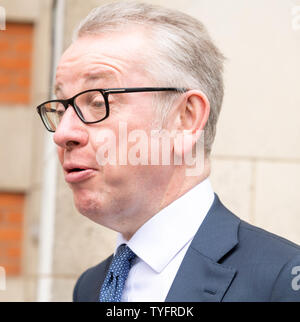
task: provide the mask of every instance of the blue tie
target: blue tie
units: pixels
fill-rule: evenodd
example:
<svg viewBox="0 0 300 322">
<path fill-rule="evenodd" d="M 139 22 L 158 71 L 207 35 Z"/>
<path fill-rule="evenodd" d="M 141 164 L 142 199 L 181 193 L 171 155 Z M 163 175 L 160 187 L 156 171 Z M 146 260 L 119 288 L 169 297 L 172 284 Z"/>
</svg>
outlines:
<svg viewBox="0 0 300 322">
<path fill-rule="evenodd" d="M 125 283 L 129 273 L 129 271 L 132 265 L 133 260 L 136 256 L 127 245 L 123 244 L 118 247 L 116 254 L 113 258 L 100 292 L 99 302 L 120 302 Z"/>
</svg>

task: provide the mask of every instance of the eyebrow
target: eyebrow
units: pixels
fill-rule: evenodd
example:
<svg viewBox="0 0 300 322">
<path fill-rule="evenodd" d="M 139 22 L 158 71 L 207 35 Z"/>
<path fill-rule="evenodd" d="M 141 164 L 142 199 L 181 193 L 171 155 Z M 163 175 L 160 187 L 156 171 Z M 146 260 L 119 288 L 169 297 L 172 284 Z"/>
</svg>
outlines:
<svg viewBox="0 0 300 322">
<path fill-rule="evenodd" d="M 84 73 L 83 78 L 85 78 L 84 83 L 85 84 L 89 82 L 101 79 L 114 79 L 114 73 L 110 71 L 106 70 L 107 71 L 92 72 L 88 72 Z M 54 87 L 54 93 L 57 97 L 58 92 L 63 93 L 63 91 L 60 83 L 56 83 Z"/>
</svg>

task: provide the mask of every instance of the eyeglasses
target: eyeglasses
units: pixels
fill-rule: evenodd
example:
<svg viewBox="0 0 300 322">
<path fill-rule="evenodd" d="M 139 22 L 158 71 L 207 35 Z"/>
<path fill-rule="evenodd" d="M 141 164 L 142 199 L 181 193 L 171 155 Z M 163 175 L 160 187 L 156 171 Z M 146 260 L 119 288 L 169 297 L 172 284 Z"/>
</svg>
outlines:
<svg viewBox="0 0 300 322">
<path fill-rule="evenodd" d="M 141 87 L 139 88 L 122 88 L 100 89 L 94 89 L 83 91 L 69 99 L 61 100 L 53 100 L 47 101 L 37 106 L 37 110 L 47 130 L 51 132 L 55 132 L 65 112 L 70 105 L 73 107 L 77 115 L 82 122 L 86 124 L 92 124 L 100 122 L 106 119 L 109 115 L 109 101 L 108 99 L 109 95 L 118 94 L 140 92 L 155 92 L 168 91 L 185 92 L 188 90 L 183 88 L 161 87 Z"/>
</svg>

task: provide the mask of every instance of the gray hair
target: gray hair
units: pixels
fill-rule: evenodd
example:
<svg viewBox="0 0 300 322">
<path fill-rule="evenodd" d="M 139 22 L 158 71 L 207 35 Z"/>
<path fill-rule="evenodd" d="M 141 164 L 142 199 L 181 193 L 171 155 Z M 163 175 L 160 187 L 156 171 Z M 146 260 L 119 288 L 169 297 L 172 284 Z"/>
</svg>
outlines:
<svg viewBox="0 0 300 322">
<path fill-rule="evenodd" d="M 74 34 L 73 40 L 86 35 L 117 31 L 129 25 L 140 25 L 148 32 L 147 39 L 154 49 L 151 52 L 152 56 L 147 59 L 146 70 L 158 86 L 168 86 L 192 89 L 198 89 L 204 92 L 208 98 L 211 109 L 209 118 L 205 128 L 204 140 L 206 154 L 210 154 L 216 131 L 216 126 L 222 103 L 224 91 L 223 80 L 223 66 L 224 56 L 213 43 L 208 33 L 202 23 L 196 19 L 179 11 L 135 1 L 122 1 L 107 4 L 93 9 L 89 14 L 80 24 Z M 165 95 L 156 94 L 160 104 L 162 121 L 165 120 L 177 95 L 170 93 Z"/>
</svg>

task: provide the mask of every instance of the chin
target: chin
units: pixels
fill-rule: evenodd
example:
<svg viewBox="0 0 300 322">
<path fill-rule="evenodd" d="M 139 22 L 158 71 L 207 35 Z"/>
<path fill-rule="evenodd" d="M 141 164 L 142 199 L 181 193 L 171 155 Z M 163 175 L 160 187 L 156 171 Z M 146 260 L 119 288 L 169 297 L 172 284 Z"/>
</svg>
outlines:
<svg viewBox="0 0 300 322">
<path fill-rule="evenodd" d="M 77 209 L 81 214 L 87 217 L 94 217 L 97 215 L 101 214 L 102 210 L 101 204 L 99 200 L 99 198 L 96 198 L 88 194 L 82 193 L 77 193 L 79 194 L 74 193 L 74 202 Z"/>
<path fill-rule="evenodd" d="M 111 224 L 111 212 L 105 210 L 105 202 L 99 198 L 99 193 L 95 194 L 91 193 L 81 193 L 77 193 L 79 194 L 74 193 L 74 202 L 77 209 L 79 213 L 96 223 L 109 228 L 113 229 L 114 228 Z"/>
<path fill-rule="evenodd" d="M 77 209 L 81 215 L 82 214 L 85 217 L 94 222 L 100 225 L 113 230 L 118 231 L 113 223 L 113 221 L 110 213 L 107 214 L 107 213 L 103 211 L 103 207 L 96 203 L 88 203 L 84 202 L 84 203 L 75 204 Z"/>
</svg>

